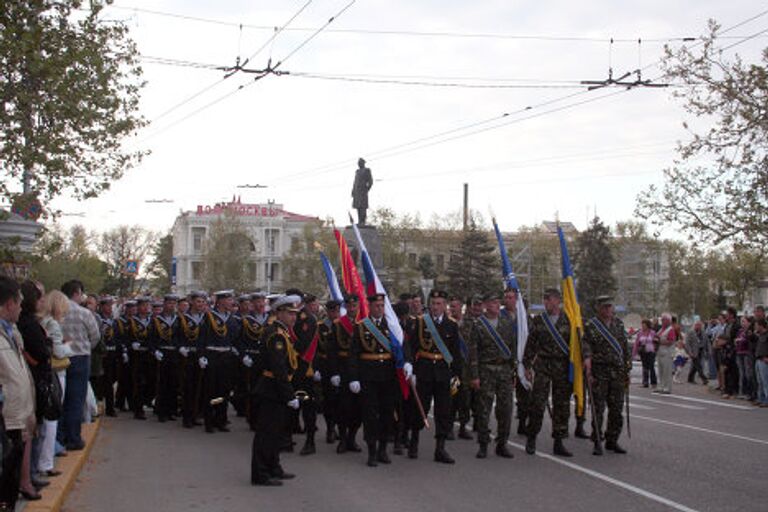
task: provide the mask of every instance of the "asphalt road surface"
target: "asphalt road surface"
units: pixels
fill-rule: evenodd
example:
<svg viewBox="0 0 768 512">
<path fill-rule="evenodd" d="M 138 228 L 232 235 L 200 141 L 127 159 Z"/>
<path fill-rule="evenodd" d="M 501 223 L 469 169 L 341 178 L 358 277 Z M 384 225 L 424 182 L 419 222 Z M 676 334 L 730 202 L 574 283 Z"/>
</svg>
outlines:
<svg viewBox="0 0 768 512">
<path fill-rule="evenodd" d="M 87 465 L 62 510 L 67 511 L 206 511 L 281 510 L 322 512 L 439 510 L 444 511 L 605 511 L 768 511 L 768 468 L 768 409 L 758 409 L 741 400 L 723 400 L 702 385 L 676 385 L 669 396 L 656 395 L 632 383 L 632 439 L 623 434 L 621 441 L 630 454 L 593 457 L 591 442 L 569 438 L 565 445 L 576 454 L 570 460 L 552 456 L 548 422 L 539 437 L 536 457 L 523 452 L 524 438 L 514 435 L 510 441 L 515 459 L 501 459 L 490 452 L 488 460 L 475 459 L 476 442 L 458 439 L 447 444 L 456 465 L 437 464 L 432 461 L 433 441 L 423 433 L 419 460 L 392 455 L 392 465 L 367 468 L 364 453 L 337 455 L 334 446 L 325 443 L 321 417 L 317 455 L 303 457 L 295 453 L 282 455 L 283 468 L 298 475 L 282 487 L 266 488 L 249 485 L 251 437 L 242 418 L 233 418 L 232 433 L 205 434 L 201 428 L 186 431 L 179 424 L 132 420 L 127 412 L 117 419 L 106 418 Z"/>
</svg>

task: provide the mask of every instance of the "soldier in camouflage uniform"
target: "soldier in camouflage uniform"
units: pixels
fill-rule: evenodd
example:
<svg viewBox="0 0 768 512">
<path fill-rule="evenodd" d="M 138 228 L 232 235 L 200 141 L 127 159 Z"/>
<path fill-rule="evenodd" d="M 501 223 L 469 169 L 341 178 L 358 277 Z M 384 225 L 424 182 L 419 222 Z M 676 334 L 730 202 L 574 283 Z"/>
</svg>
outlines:
<svg viewBox="0 0 768 512">
<path fill-rule="evenodd" d="M 468 360 L 468 349 L 466 354 L 462 354 L 463 360 L 460 379 L 460 384 L 456 392 L 452 398 L 452 412 L 451 416 L 454 420 L 458 418 L 459 424 L 458 438 L 468 440 L 473 438 L 471 434 L 467 431 L 466 426 L 470 419 L 470 413 L 472 409 L 472 391 L 469 385 L 470 378 Z M 474 298 L 467 303 L 467 312 L 463 313 L 462 308 L 463 304 L 461 299 L 457 297 L 452 297 L 449 302 L 450 315 L 459 325 L 459 331 L 466 348 L 466 342 L 469 338 L 472 325 L 475 317 L 471 311 L 471 307 L 472 300 L 476 300 L 481 306 L 482 302 L 479 298 Z M 448 436 L 449 440 L 453 439 L 452 432 Z"/>
<path fill-rule="evenodd" d="M 622 408 L 623 410 L 625 388 L 628 383 L 631 358 L 623 322 L 614 316 L 612 298 L 607 296 L 597 297 L 597 316 L 586 322 L 583 339 L 584 363 L 588 378 L 592 378 L 596 417 L 593 427 L 602 430 L 604 410 L 608 407 L 608 418 L 605 433 L 605 448 L 621 454 L 627 451 L 617 443 L 623 427 Z M 600 447 L 597 443 L 594 455 L 603 455 Z"/>
<path fill-rule="evenodd" d="M 541 430 L 545 407 L 548 401 L 551 387 L 552 401 L 552 436 L 554 440 L 553 454 L 570 458 L 573 454 L 565 448 L 562 440 L 568 437 L 568 425 L 570 409 L 570 397 L 572 393 L 572 384 L 569 379 L 570 350 L 569 345 L 571 325 L 568 318 L 561 310 L 561 293 L 556 289 L 550 288 L 544 291 L 543 301 L 546 311 L 534 318 L 524 353 L 524 365 L 526 369 L 526 376 L 533 386 L 530 396 L 529 422 L 527 426 L 527 435 L 526 452 L 532 456 L 536 449 L 536 438 Z"/>
<path fill-rule="evenodd" d="M 497 422 L 496 455 L 512 459 L 512 455 L 507 446 L 513 409 L 513 393 L 515 368 L 516 334 L 512 322 L 500 316 L 500 296 L 491 294 L 486 297 L 483 304 L 485 312 L 473 325 L 468 344 L 470 358 L 470 384 L 472 388 L 479 391 L 478 413 L 476 419 L 479 445 L 478 458 L 487 458 L 487 446 L 490 441 L 489 419 L 494 400 L 496 398 L 496 416 Z"/>
</svg>

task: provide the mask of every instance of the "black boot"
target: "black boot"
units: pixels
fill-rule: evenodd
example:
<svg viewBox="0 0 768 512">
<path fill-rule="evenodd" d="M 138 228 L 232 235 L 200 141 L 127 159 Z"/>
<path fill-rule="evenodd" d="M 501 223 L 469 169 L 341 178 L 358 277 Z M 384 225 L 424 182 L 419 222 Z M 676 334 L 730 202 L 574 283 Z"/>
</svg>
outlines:
<svg viewBox="0 0 768 512">
<path fill-rule="evenodd" d="M 339 441 L 336 450 L 337 454 L 342 454 L 347 452 L 347 440 L 346 438 L 347 434 L 346 430 L 343 426 L 339 425 Z"/>
<path fill-rule="evenodd" d="M 554 455 L 565 457 L 571 457 L 574 455 L 566 449 L 563 443 L 562 439 L 555 439 L 554 442 L 553 451 Z"/>
<path fill-rule="evenodd" d="M 437 439 L 435 452 L 434 455 L 434 461 L 449 464 L 454 464 L 455 460 L 449 455 L 445 449 L 445 445 L 446 439 Z"/>
<path fill-rule="evenodd" d="M 398 455 L 403 455 L 404 453 L 403 445 L 402 440 L 402 438 L 399 434 L 395 436 L 393 448 L 393 454 Z"/>
<path fill-rule="evenodd" d="M 310 431 L 307 436 L 305 443 L 300 452 L 300 455 L 304 456 L 305 455 L 316 454 L 315 439 L 315 433 Z"/>
<path fill-rule="evenodd" d="M 389 464 L 392 462 L 388 456 L 386 448 L 388 443 L 385 441 L 379 441 L 378 446 L 377 461 L 384 464 Z"/>
<path fill-rule="evenodd" d="M 617 441 L 606 441 L 605 446 L 606 449 L 614 452 L 618 454 L 626 454 L 627 452 L 624 448 L 619 445 Z"/>
<path fill-rule="evenodd" d="M 601 443 L 596 441 L 594 444 L 593 453 L 593 455 L 598 456 L 602 456 L 603 454 L 603 448 Z"/>
<path fill-rule="evenodd" d="M 513 458 L 513 454 L 509 450 L 507 446 L 506 442 L 498 442 L 496 446 L 495 454 L 503 458 Z"/>
<path fill-rule="evenodd" d="M 533 436 L 528 436 L 525 448 L 526 453 L 530 455 L 534 455 L 536 451 L 536 438 Z"/>
<path fill-rule="evenodd" d="M 584 429 L 584 425 L 585 421 L 582 419 L 577 419 L 577 423 L 576 428 L 574 432 L 574 437 L 581 439 L 589 439 L 590 437 L 591 436 L 587 435 Z"/>
<path fill-rule="evenodd" d="M 481 442 L 479 445 L 479 449 L 476 455 L 476 458 L 483 459 L 487 458 L 487 443 Z"/>
<path fill-rule="evenodd" d="M 332 444 L 336 441 L 337 437 L 336 434 L 335 425 L 331 422 L 327 422 L 326 441 L 327 444 Z"/>
<path fill-rule="evenodd" d="M 408 449 L 408 458 L 413 459 L 418 459 L 419 430 L 412 430 L 411 435 L 409 442 Z"/>
<path fill-rule="evenodd" d="M 446 439 L 452 441 L 456 439 L 453 429 L 452 427 L 447 434 Z"/>
<path fill-rule="evenodd" d="M 368 456 L 367 465 L 370 467 L 374 467 L 378 466 L 376 454 L 376 444 L 371 442 L 367 443 L 368 451 Z"/>
<path fill-rule="evenodd" d="M 473 439 L 472 435 L 468 432 L 466 428 L 466 424 L 461 424 L 458 433 L 458 438 L 460 439 L 469 440 Z"/>
<path fill-rule="evenodd" d="M 347 435 L 347 440 L 346 438 L 347 446 L 347 451 L 358 453 L 362 451 L 362 448 L 356 443 L 356 439 L 357 429 L 350 429 Z"/>
<path fill-rule="evenodd" d="M 522 419 L 520 419 L 518 424 L 517 433 L 518 435 L 525 436 L 527 435 L 527 429 L 525 425 L 525 421 Z"/>
</svg>

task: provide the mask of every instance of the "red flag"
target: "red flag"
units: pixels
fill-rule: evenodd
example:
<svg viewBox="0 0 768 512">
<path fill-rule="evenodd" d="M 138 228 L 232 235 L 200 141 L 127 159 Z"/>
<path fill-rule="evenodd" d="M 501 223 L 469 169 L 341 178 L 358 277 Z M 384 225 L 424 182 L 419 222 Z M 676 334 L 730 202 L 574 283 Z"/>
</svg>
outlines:
<svg viewBox="0 0 768 512">
<path fill-rule="evenodd" d="M 346 293 L 356 295 L 359 299 L 359 308 L 356 320 L 359 321 L 368 316 L 369 312 L 366 293 L 354 262 L 346 242 L 342 234 L 336 229 L 333 230 L 339 247 L 341 262 L 342 280 Z"/>
</svg>

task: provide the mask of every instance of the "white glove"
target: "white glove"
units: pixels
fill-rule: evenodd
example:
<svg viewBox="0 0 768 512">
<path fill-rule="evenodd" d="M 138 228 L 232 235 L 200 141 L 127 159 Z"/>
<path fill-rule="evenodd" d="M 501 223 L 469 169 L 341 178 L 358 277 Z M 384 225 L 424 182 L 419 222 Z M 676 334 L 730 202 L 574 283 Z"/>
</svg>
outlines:
<svg viewBox="0 0 768 512">
<path fill-rule="evenodd" d="M 232 352 L 236 357 L 239 356 L 239 351 L 234 347 L 232 347 L 231 350 Z"/>
<path fill-rule="evenodd" d="M 156 350 L 154 354 L 155 357 L 157 361 L 162 361 L 163 359 L 163 354 L 160 350 Z"/>
<path fill-rule="evenodd" d="M 243 364 L 247 367 L 250 368 L 253 366 L 253 362 L 252 358 L 248 355 L 245 355 L 242 359 Z"/>
<path fill-rule="evenodd" d="M 407 362 L 406 361 L 403 368 L 405 376 L 406 379 L 410 379 L 410 378 L 413 374 L 413 368 L 411 363 Z"/>
<path fill-rule="evenodd" d="M 354 394 L 358 394 L 359 393 L 361 389 L 360 382 L 358 381 L 353 381 L 349 383 L 349 387 L 350 391 Z"/>
<path fill-rule="evenodd" d="M 314 372 L 313 379 L 315 382 L 321 382 L 322 378 L 322 376 L 319 370 L 317 370 Z"/>
<path fill-rule="evenodd" d="M 203 356 L 204 357 L 200 357 L 198 361 L 201 369 L 205 369 L 207 367 L 208 363 L 208 362 L 207 358 Z"/>
<path fill-rule="evenodd" d="M 341 380 L 340 375 L 333 375 L 330 379 L 330 383 L 335 387 L 339 387 L 340 385 Z"/>
<path fill-rule="evenodd" d="M 412 374 L 411 376 L 406 379 L 412 384 L 410 385 L 416 386 L 416 376 Z"/>
<path fill-rule="evenodd" d="M 190 351 L 188 347 L 180 347 L 179 349 L 179 353 L 184 357 L 186 357 L 188 356 Z"/>
<path fill-rule="evenodd" d="M 129 355 L 127 353 L 123 353 L 122 355 L 122 359 L 124 363 L 128 363 L 129 361 Z"/>
<path fill-rule="evenodd" d="M 298 410 L 300 406 L 299 400 L 296 398 L 294 398 L 287 403 L 288 407 L 295 410 Z"/>
<path fill-rule="evenodd" d="M 131 345 L 132 349 L 134 350 L 138 350 L 141 346 L 142 345 L 138 342 L 133 342 Z"/>
</svg>

